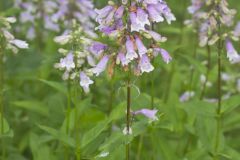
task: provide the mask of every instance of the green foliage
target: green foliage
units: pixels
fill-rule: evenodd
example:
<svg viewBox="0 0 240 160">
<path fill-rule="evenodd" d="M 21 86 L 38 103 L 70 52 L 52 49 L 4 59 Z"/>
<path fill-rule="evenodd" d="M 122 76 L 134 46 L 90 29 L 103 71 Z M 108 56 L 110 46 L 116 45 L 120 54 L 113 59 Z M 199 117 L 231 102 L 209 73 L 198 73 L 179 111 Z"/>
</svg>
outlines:
<svg viewBox="0 0 240 160">
<path fill-rule="evenodd" d="M 53 41 L 55 34 L 49 34 L 44 40 L 44 45 L 40 46 L 38 40 L 31 41 L 30 50 L 20 51 L 18 55 L 6 54 L 5 58 L 4 111 L 4 115 L 0 117 L 3 121 L 0 125 L 0 148 L 0 159 L 9 160 L 73 160 L 80 156 L 82 160 L 125 160 L 125 145 L 130 143 L 130 152 L 131 160 L 212 160 L 215 155 L 221 160 L 240 160 L 240 94 L 236 86 L 236 80 L 240 78 L 239 69 L 239 64 L 231 65 L 226 59 L 226 52 L 222 54 L 223 66 L 222 71 L 233 76 L 231 80 L 223 82 L 222 91 L 224 95 L 231 94 L 229 98 L 223 95 L 222 107 L 219 115 L 216 114 L 217 104 L 215 100 L 217 96 L 217 55 L 215 47 L 211 47 L 211 65 L 208 80 L 212 84 L 206 87 L 203 99 L 201 99 L 202 85 L 200 78 L 202 74 L 206 75 L 208 69 L 205 64 L 207 57 L 206 48 L 196 48 L 196 34 L 190 29 L 185 27 L 182 23 L 186 18 L 186 5 L 178 0 L 167 0 L 178 20 L 170 26 L 161 24 L 154 27 L 162 34 L 168 36 L 168 43 L 162 44 L 162 47 L 169 51 L 173 58 L 172 62 L 166 65 L 159 56 L 154 61 L 154 74 L 143 74 L 140 78 L 132 77 L 131 96 L 131 110 L 135 111 L 144 108 L 153 108 L 158 110 L 157 116 L 159 121 L 150 122 L 148 118 L 141 115 L 134 116 L 131 127 L 134 134 L 124 135 L 123 130 L 126 125 L 126 89 L 124 79 L 126 75 L 116 69 L 112 79 L 107 74 L 103 74 L 96 79 L 89 94 L 84 94 L 78 84 L 62 81 L 60 73 L 54 67 L 58 57 L 56 45 Z M 0 0 L 1 15 L 9 15 L 18 14 L 18 10 L 10 9 L 12 5 L 10 1 Z M 194 91 L 195 95 L 186 102 L 180 102 L 179 97 L 186 91 Z M 219 144 L 216 149 L 216 142 L 217 122 L 220 116 L 221 122 L 219 135 Z M 115 39 L 109 39 L 101 36 L 100 40 L 110 44 L 114 44 Z M 97 6 L 103 6 L 107 1 L 95 0 Z M 231 4 L 239 4 L 237 0 L 229 0 Z M 23 33 L 16 33 L 17 37 L 24 37 Z"/>
</svg>

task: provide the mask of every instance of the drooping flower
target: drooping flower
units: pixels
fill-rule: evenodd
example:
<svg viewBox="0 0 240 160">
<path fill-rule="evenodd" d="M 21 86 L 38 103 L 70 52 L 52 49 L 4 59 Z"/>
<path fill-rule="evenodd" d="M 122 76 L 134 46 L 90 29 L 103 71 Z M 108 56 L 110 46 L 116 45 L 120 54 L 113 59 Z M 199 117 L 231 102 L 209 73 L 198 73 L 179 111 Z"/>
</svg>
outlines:
<svg viewBox="0 0 240 160">
<path fill-rule="evenodd" d="M 136 53 L 133 41 L 131 40 L 129 36 L 128 35 L 126 42 L 125 46 L 126 44 L 126 51 L 127 51 L 126 55 L 126 59 L 131 61 L 132 60 L 138 57 L 137 53 Z"/>
<path fill-rule="evenodd" d="M 145 53 L 140 59 L 140 61 L 139 66 L 142 73 L 147 72 L 148 73 L 154 70 L 154 67 L 152 66 L 148 57 Z"/>
<path fill-rule="evenodd" d="M 91 70 L 95 75 L 96 73 L 96 77 L 97 76 L 105 70 L 109 59 L 109 56 L 105 55 L 106 56 L 103 56 L 99 63 L 95 66 L 97 67 L 92 68 Z"/>
<path fill-rule="evenodd" d="M 103 53 L 103 50 L 104 52 L 107 48 L 107 45 L 104 44 L 99 42 L 93 42 L 93 43 L 89 48 L 90 52 L 91 52 L 96 55 L 99 56 Z"/>
<path fill-rule="evenodd" d="M 71 52 L 69 53 L 68 53 L 66 57 L 62 58 L 61 59 L 59 64 L 59 68 L 60 67 L 67 70 L 68 72 L 75 68 L 74 57 L 74 56 Z"/>
<path fill-rule="evenodd" d="M 152 121 L 154 121 L 158 120 L 158 117 L 156 115 L 158 111 L 159 110 L 153 109 L 154 110 L 148 109 L 140 109 L 142 110 L 135 111 L 134 114 L 135 115 L 141 114 L 148 118 Z"/>
<path fill-rule="evenodd" d="M 194 98 L 195 92 L 193 91 L 187 91 L 183 93 L 180 97 L 180 99 L 179 97 L 180 102 L 184 102 L 189 101 L 193 96 Z"/>
<path fill-rule="evenodd" d="M 235 40 L 239 40 L 240 34 L 240 24 L 238 23 L 235 28 L 234 30 L 233 26 L 234 22 L 234 18 L 236 14 L 236 10 L 232 9 L 230 9 L 227 0 L 212 1 L 198 0 L 192 0 L 192 5 L 188 7 L 188 12 L 192 15 L 192 19 L 187 21 L 186 24 L 193 27 L 194 29 L 198 31 L 199 40 L 199 44 L 202 48 L 203 47 L 207 45 L 211 46 L 212 45 L 219 41 L 226 41 L 226 45 L 227 55 L 228 58 L 231 63 L 235 63 L 240 62 L 240 60 L 239 56 L 237 52 L 234 48 L 230 40 L 232 39 Z M 221 25 L 221 33 L 219 33 L 219 25 Z"/>
<path fill-rule="evenodd" d="M 142 55 L 146 54 L 147 53 L 147 49 L 144 45 L 140 38 L 139 38 L 137 35 L 135 39 L 136 43 L 136 44 L 138 51 L 139 56 L 142 57 Z"/>
<path fill-rule="evenodd" d="M 101 72 L 105 70 L 107 63 L 108 56 L 103 56 L 102 60 L 96 65 L 97 60 L 101 57 L 103 52 L 107 49 L 106 45 L 98 42 L 96 42 L 91 39 L 87 38 L 88 36 L 80 26 L 75 22 L 73 22 L 73 28 L 67 32 L 60 36 L 55 37 L 54 41 L 63 46 L 69 46 L 67 45 L 74 46 L 71 48 L 67 47 L 67 49 L 61 48 L 58 50 L 64 57 L 60 59 L 60 62 L 55 64 L 55 67 L 59 69 L 64 71 L 63 76 L 62 75 L 63 80 L 72 80 L 76 79 L 86 94 L 90 91 L 89 86 L 94 83 L 90 78 L 95 74 L 98 76 Z"/>
<path fill-rule="evenodd" d="M 96 9 L 97 16 L 96 17 L 96 21 L 99 25 L 95 28 L 107 36 L 117 41 L 114 46 L 115 47 L 108 46 L 108 50 L 112 53 L 106 54 L 117 64 L 121 64 L 122 67 L 126 72 L 130 66 L 131 70 L 136 75 L 140 75 L 145 72 L 151 72 L 154 68 L 151 62 L 153 60 L 155 52 L 153 48 L 157 48 L 159 44 L 165 42 L 168 38 L 162 36 L 158 33 L 152 30 L 152 24 L 165 21 L 169 24 L 176 19 L 165 1 L 166 0 L 137 0 L 131 2 L 131 6 L 127 1 L 122 1 L 122 4 L 116 4 L 111 1 L 106 6 L 101 9 Z M 167 63 L 172 59 L 170 55 L 165 50 L 163 51 L 159 50 L 159 52 Z M 148 42 L 152 43 L 149 46 Z"/>
<path fill-rule="evenodd" d="M 18 48 L 21 49 L 27 49 L 29 47 L 27 42 L 22 40 L 16 39 L 9 31 L 11 28 L 11 23 L 15 23 L 16 22 L 16 18 L 14 17 L 4 17 L 0 16 L 0 38 L 3 39 L 3 44 L 0 45 L 4 45 L 0 47 L 3 48 L 12 50 L 12 52 L 16 54 L 18 52 Z"/>
<path fill-rule="evenodd" d="M 233 45 L 230 40 L 227 39 L 226 42 L 227 56 L 229 60 L 231 63 L 235 63 L 240 61 L 240 56 L 237 52 L 233 46 Z"/>
<path fill-rule="evenodd" d="M 161 54 L 162 58 L 163 58 L 164 62 L 168 64 L 172 59 L 172 58 L 166 50 L 161 48 L 154 48 L 154 50 L 157 54 Z"/>
<path fill-rule="evenodd" d="M 82 86 L 85 92 L 88 93 L 89 91 L 89 85 L 92 84 L 93 84 L 93 82 L 84 72 L 80 72 L 80 86 Z"/>
<path fill-rule="evenodd" d="M 118 62 L 119 60 L 122 66 L 127 66 L 130 61 L 126 58 L 125 54 L 121 52 L 119 52 L 117 58 Z"/>
</svg>

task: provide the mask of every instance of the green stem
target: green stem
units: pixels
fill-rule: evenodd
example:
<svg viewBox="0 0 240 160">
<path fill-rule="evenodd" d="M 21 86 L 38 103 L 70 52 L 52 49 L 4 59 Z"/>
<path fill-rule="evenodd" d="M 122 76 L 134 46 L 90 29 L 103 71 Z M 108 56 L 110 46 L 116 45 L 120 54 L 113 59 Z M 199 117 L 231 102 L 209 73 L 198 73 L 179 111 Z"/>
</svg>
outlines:
<svg viewBox="0 0 240 160">
<path fill-rule="evenodd" d="M 70 119 L 71 105 L 71 94 L 70 87 L 70 83 L 68 80 L 68 88 L 67 103 L 67 108 L 65 118 L 66 116 L 66 134 L 69 135 L 70 129 L 69 130 L 70 124 Z M 65 146 L 65 158 L 66 160 L 69 159 L 69 147 L 67 146 Z"/>
<path fill-rule="evenodd" d="M 141 160 L 141 154 L 143 143 L 143 135 L 140 135 L 139 140 L 137 152 L 136 160 Z"/>
<path fill-rule="evenodd" d="M 4 92 L 3 94 L 4 90 L 4 64 L 3 60 L 4 56 L 4 41 L 2 37 L 1 36 L 0 34 L 0 117 L 1 115 L 0 122 L 1 127 L 0 130 L 0 136 L 4 134 Z M 2 149 L 2 159 L 5 159 L 5 155 L 6 149 L 5 151 L 5 146 L 3 138 L 0 138 L 0 144 L 2 145 L 0 145 Z"/>
<path fill-rule="evenodd" d="M 220 41 L 219 39 L 217 47 L 218 63 L 218 76 L 217 87 L 218 105 L 216 110 L 217 122 L 216 137 L 215 135 L 216 139 L 214 149 L 214 155 L 213 160 L 219 160 L 218 151 L 220 142 L 221 126 L 222 121 L 221 116 L 222 98 L 222 93 L 221 86 L 222 88 L 221 72 L 222 68 L 221 55 L 222 46 L 221 33 L 221 22 L 219 18 L 218 19 L 218 36 L 220 37 Z M 219 8 L 219 3 L 218 6 L 218 10 L 220 13 Z"/>
<path fill-rule="evenodd" d="M 132 71 L 129 71 L 128 79 L 127 80 L 127 85 L 126 83 L 127 87 L 127 111 L 126 120 L 127 132 L 127 136 L 130 132 L 131 118 L 131 79 L 130 74 L 131 74 L 130 72 Z M 127 143 L 126 146 L 126 160 L 129 160 L 130 158 L 130 143 Z"/>
<path fill-rule="evenodd" d="M 114 84 L 113 80 L 114 82 L 113 78 L 115 77 L 111 77 L 110 84 L 109 98 L 108 111 L 107 110 L 108 114 L 109 115 L 110 115 L 113 107 L 113 105 L 115 94 L 114 86 L 113 82 Z M 109 130 L 109 136 L 112 132 L 112 122 L 108 125 L 110 125 Z"/>
<path fill-rule="evenodd" d="M 1 125 L 0 132 L 2 135 L 4 131 L 4 125 L 3 121 L 4 111 L 3 97 L 4 81 L 4 72 L 3 74 L 4 70 L 3 57 L 3 49 L 0 45 L 0 108 L 1 122 L 0 121 Z"/>
<path fill-rule="evenodd" d="M 81 158 L 80 142 L 80 140 L 79 135 L 80 137 L 79 123 L 78 110 L 77 106 L 78 100 L 77 101 L 78 95 L 78 89 L 77 91 L 78 87 L 77 88 L 78 84 L 79 83 L 75 82 L 74 93 L 74 99 L 75 103 L 74 101 L 75 109 L 75 123 L 74 127 L 75 129 L 75 133 L 76 149 L 76 156 L 77 160 L 80 160 Z"/>
<path fill-rule="evenodd" d="M 208 60 L 207 61 L 207 69 L 206 78 L 203 84 L 203 86 L 200 96 L 200 100 L 202 100 L 205 94 L 206 88 L 207 83 L 209 79 L 209 77 L 211 66 L 211 50 L 209 45 L 207 45 Z"/>
</svg>

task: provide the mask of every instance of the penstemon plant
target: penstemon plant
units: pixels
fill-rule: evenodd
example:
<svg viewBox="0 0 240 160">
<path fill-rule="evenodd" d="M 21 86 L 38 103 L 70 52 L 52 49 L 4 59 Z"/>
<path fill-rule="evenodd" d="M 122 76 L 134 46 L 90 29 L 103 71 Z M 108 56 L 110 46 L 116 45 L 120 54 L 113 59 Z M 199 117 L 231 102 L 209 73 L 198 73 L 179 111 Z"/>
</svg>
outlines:
<svg viewBox="0 0 240 160">
<path fill-rule="evenodd" d="M 210 70 L 211 52 L 210 47 L 215 45 L 217 49 L 217 63 L 218 69 L 217 94 L 218 98 L 217 101 L 218 105 L 216 111 L 216 126 L 217 124 L 216 131 L 216 137 L 214 146 L 213 151 L 213 159 L 218 160 L 219 158 L 220 138 L 221 140 L 222 114 L 221 116 L 222 108 L 222 99 L 224 98 L 222 95 L 222 80 L 223 76 L 222 71 L 223 68 L 222 63 L 222 53 L 224 42 L 226 47 L 227 57 L 232 64 L 239 63 L 240 61 L 240 56 L 234 48 L 232 41 L 239 41 L 239 22 L 235 28 L 233 27 L 234 23 L 234 18 L 236 14 L 236 10 L 229 8 L 227 0 L 192 0 L 192 5 L 188 7 L 188 12 L 192 15 L 192 19 L 186 21 L 186 24 L 192 26 L 198 34 L 200 47 L 207 47 L 208 57 L 208 68 L 206 76 L 204 79 L 202 92 L 200 98 L 201 99 L 203 98 L 206 86 L 208 82 L 208 78 Z"/>
<path fill-rule="evenodd" d="M 139 76 L 144 73 L 148 73 L 154 70 L 154 66 L 150 63 L 159 53 L 162 57 L 165 63 L 169 63 L 172 59 L 168 52 L 164 48 L 159 47 L 161 43 L 166 41 L 167 39 L 151 29 L 151 23 L 158 23 L 166 20 L 169 25 L 175 18 L 167 4 L 164 0 L 155 0 L 151 1 L 147 0 L 124 0 L 121 2 L 115 3 L 110 0 L 104 8 L 96 10 L 97 16 L 96 21 L 100 25 L 96 28 L 101 32 L 108 37 L 117 39 L 114 45 L 108 45 L 108 50 L 111 52 L 103 52 L 101 55 L 101 59 L 97 66 L 92 69 L 93 74 L 99 75 L 106 68 L 106 64 L 109 60 L 113 71 L 115 65 L 119 65 L 128 74 L 126 82 L 127 92 L 127 102 L 126 125 L 123 131 L 124 134 L 128 135 L 132 134 L 131 121 L 132 116 L 138 114 L 142 114 L 153 120 L 157 120 L 156 114 L 157 110 L 144 109 L 131 113 L 131 79 L 132 75 Z M 130 159 L 130 144 L 126 144 L 126 159 Z"/>
</svg>

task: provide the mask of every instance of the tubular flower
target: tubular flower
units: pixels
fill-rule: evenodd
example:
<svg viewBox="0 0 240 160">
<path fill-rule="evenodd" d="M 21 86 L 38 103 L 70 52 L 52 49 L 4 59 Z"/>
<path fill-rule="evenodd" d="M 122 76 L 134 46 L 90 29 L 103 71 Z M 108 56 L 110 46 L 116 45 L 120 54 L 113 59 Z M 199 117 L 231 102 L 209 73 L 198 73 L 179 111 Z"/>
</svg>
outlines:
<svg viewBox="0 0 240 160">
<path fill-rule="evenodd" d="M 228 58 L 231 63 L 238 63 L 240 60 L 239 56 L 233 46 L 231 39 L 234 40 L 239 40 L 240 34 L 240 23 L 237 24 L 235 28 L 233 27 L 234 23 L 234 17 L 236 14 L 236 10 L 232 9 L 229 9 L 229 6 L 227 0 L 221 0 L 217 1 L 211 0 L 192 0 L 192 4 L 188 8 L 188 12 L 192 15 L 192 19 L 185 22 L 187 25 L 191 26 L 196 30 L 198 31 L 199 40 L 199 44 L 202 48 L 203 47 L 207 45 L 214 45 L 217 41 L 221 40 L 226 41 L 226 45 L 227 55 Z M 220 34 L 219 35 L 218 28 L 219 25 L 221 25 L 222 30 Z"/>
<path fill-rule="evenodd" d="M 96 42 L 88 38 L 86 34 L 80 26 L 76 24 L 76 20 L 73 23 L 73 28 L 71 31 L 67 32 L 60 36 L 55 37 L 55 42 L 63 46 L 67 45 L 74 46 L 70 50 L 68 49 L 60 48 L 59 51 L 63 56 L 58 63 L 55 64 L 55 67 L 59 69 L 64 71 L 62 78 L 65 80 L 72 80 L 76 79 L 80 85 L 83 89 L 86 94 L 90 91 L 89 86 L 94 83 L 93 80 L 90 79 L 94 74 L 98 76 L 102 71 L 104 71 L 108 61 L 108 56 L 106 55 L 102 57 L 101 55 L 107 48 L 107 46 L 98 42 Z M 101 58 L 100 62 L 96 65 L 96 61 Z"/>
<path fill-rule="evenodd" d="M 111 50 L 111 53 L 101 53 L 108 56 L 109 61 L 114 61 L 108 64 L 120 64 L 122 68 L 126 71 L 131 68 L 135 75 L 139 75 L 145 72 L 150 72 L 154 70 L 154 68 L 151 62 L 155 56 L 155 48 L 159 48 L 159 53 L 163 58 L 164 62 L 169 63 L 172 59 L 166 50 L 159 47 L 159 44 L 166 41 L 167 39 L 151 29 L 152 24 L 166 21 L 169 24 L 176 19 L 165 1 L 166 0 L 132 0 L 130 5 L 128 1 L 122 1 L 122 4 L 116 4 L 111 1 L 106 6 L 101 9 L 95 9 L 97 14 L 96 21 L 99 25 L 95 28 L 104 34 L 111 39 L 114 37 L 117 37 L 114 42 L 115 43 L 114 47 L 109 46 L 109 50 Z M 152 42 L 150 46 L 148 42 Z M 111 65 L 112 67 L 116 65 Z"/>
<path fill-rule="evenodd" d="M 28 43 L 25 41 L 17 39 L 11 34 L 9 30 L 11 29 L 11 24 L 16 22 L 16 18 L 14 17 L 1 17 L 0 15 L 0 39 L 2 43 L 3 46 L 0 48 L 4 47 L 2 48 L 10 49 L 12 52 L 16 54 L 18 51 L 18 49 L 27 49 L 28 47 Z"/>
<path fill-rule="evenodd" d="M 140 109 L 142 110 L 138 110 L 132 113 L 135 115 L 141 114 L 148 118 L 152 121 L 157 121 L 158 119 L 157 115 L 156 115 L 158 111 L 159 110 L 153 109 L 154 110 L 148 109 Z"/>
</svg>

